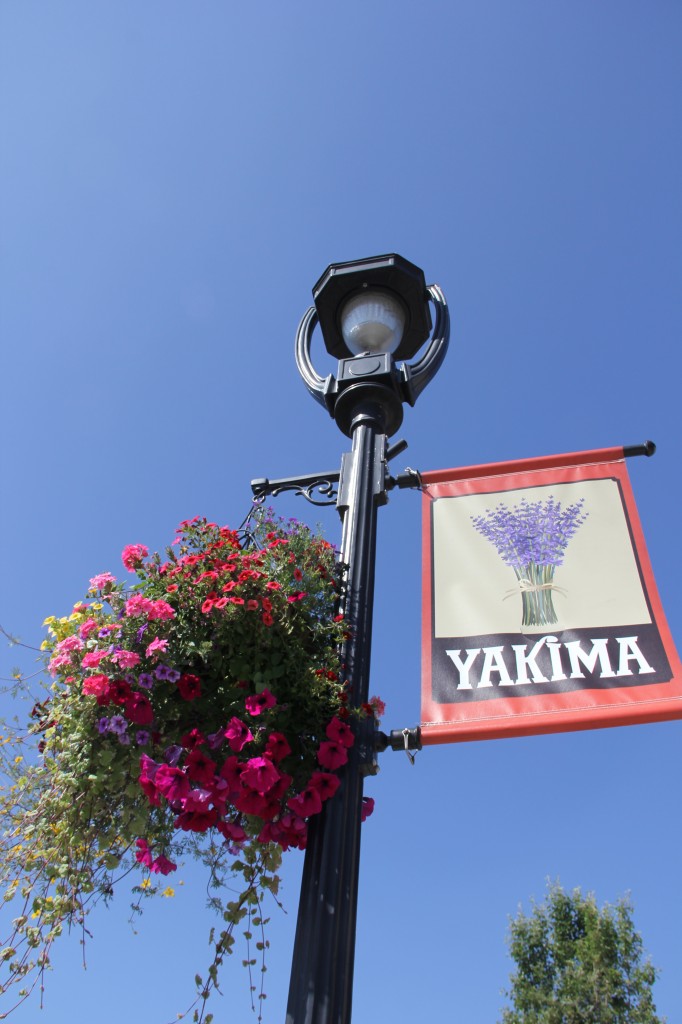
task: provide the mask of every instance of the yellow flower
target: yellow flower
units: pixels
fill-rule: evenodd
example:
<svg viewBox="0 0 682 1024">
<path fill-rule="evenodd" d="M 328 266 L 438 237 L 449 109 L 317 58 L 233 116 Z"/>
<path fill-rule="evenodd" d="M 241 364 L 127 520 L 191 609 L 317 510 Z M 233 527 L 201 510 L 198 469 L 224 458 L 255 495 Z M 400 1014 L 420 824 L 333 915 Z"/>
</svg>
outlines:
<svg viewBox="0 0 682 1024">
<path fill-rule="evenodd" d="M 171 887 L 167 887 L 167 888 L 163 890 L 162 895 L 164 897 L 173 897 L 175 894 L 175 890 Z"/>
<path fill-rule="evenodd" d="M 148 889 L 152 884 L 151 880 L 148 878 L 146 878 L 142 880 L 140 884 L 140 888 L 144 889 Z"/>
<path fill-rule="evenodd" d="M 18 764 L 22 762 L 24 758 L 22 758 L 24 757 L 19 755 L 14 758 L 14 763 L 17 764 Z"/>
</svg>

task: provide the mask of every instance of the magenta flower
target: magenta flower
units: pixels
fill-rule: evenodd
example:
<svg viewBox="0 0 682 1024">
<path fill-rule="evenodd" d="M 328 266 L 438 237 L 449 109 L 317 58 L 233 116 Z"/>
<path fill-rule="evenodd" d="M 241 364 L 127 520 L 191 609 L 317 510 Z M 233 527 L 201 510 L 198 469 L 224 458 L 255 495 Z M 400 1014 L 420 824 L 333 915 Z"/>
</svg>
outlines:
<svg viewBox="0 0 682 1024">
<path fill-rule="evenodd" d="M 321 743 L 317 755 L 317 759 L 322 767 L 333 771 L 347 763 L 348 755 L 346 746 L 334 741 L 326 741 Z"/>
<path fill-rule="evenodd" d="M 149 868 L 152 868 L 153 859 L 151 851 L 147 842 L 144 838 L 138 838 L 136 841 L 137 851 L 135 855 L 136 861 Z"/>
<path fill-rule="evenodd" d="M 228 741 L 230 748 L 236 753 L 240 752 L 246 743 L 253 741 L 253 736 L 248 727 L 242 721 L 235 717 L 233 717 L 224 732 L 225 737 Z"/>
<path fill-rule="evenodd" d="M 246 698 L 245 702 L 246 710 L 253 716 L 259 716 L 263 711 L 275 706 L 277 702 L 273 694 L 266 688 L 261 693 Z"/>
<path fill-rule="evenodd" d="M 165 876 L 177 869 L 177 865 L 171 861 L 164 855 L 159 855 L 154 861 L 151 866 L 151 871 L 155 873 L 160 873 Z"/>
<path fill-rule="evenodd" d="M 303 818 L 319 813 L 322 808 L 322 799 L 317 789 L 311 787 L 307 787 L 297 796 L 291 799 L 287 802 L 287 806 L 296 814 Z"/>
<path fill-rule="evenodd" d="M 266 795 L 278 781 L 280 777 L 280 773 L 270 760 L 264 757 L 256 757 L 250 759 L 242 770 L 240 778 L 242 784 L 248 787 L 261 795 Z"/>
<path fill-rule="evenodd" d="M 190 793 L 190 781 L 181 769 L 162 763 L 158 768 L 154 780 L 157 791 L 171 804 L 179 802 Z"/>
</svg>

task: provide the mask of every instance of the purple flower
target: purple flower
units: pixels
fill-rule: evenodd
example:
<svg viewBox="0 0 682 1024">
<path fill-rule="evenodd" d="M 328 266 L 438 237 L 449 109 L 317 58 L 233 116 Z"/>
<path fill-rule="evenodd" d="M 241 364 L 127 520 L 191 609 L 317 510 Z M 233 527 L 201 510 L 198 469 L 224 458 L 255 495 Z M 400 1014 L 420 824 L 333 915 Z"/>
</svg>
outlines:
<svg viewBox="0 0 682 1024">
<path fill-rule="evenodd" d="M 118 734 L 118 741 L 123 745 L 130 745 L 130 737 L 126 732 Z"/>
<path fill-rule="evenodd" d="M 562 563 L 568 542 L 588 516 L 582 510 L 584 498 L 565 508 L 551 495 L 546 500 L 529 503 L 525 498 L 511 508 L 502 503 L 481 515 L 472 517 L 473 527 L 492 543 L 505 563 L 515 570 L 524 571 L 529 565 L 559 567 Z"/>
<path fill-rule="evenodd" d="M 172 745 L 167 748 L 164 753 L 164 759 L 169 766 L 176 767 L 181 757 L 184 752 L 184 747 L 177 745 Z"/>
<path fill-rule="evenodd" d="M 149 743 L 150 739 L 150 733 L 145 730 L 139 730 L 136 734 L 136 743 L 139 745 L 145 745 Z"/>
<path fill-rule="evenodd" d="M 154 671 L 156 678 L 160 680 L 166 680 L 172 682 L 176 682 L 180 679 L 181 673 L 164 664 L 159 664 Z"/>
<path fill-rule="evenodd" d="M 101 717 L 98 722 L 98 731 L 100 734 L 104 734 L 109 731 L 110 721 L 108 717 Z"/>
<path fill-rule="evenodd" d="M 120 715 L 113 715 L 109 723 L 109 731 L 110 731 L 120 736 L 127 732 L 127 723 L 124 717 Z"/>
<path fill-rule="evenodd" d="M 148 673 L 141 673 L 137 679 L 138 685 L 144 689 L 151 689 L 154 683 L 154 679 L 152 675 Z"/>
<path fill-rule="evenodd" d="M 139 644 L 142 640 L 143 636 L 148 627 L 148 623 L 144 623 L 138 630 L 136 634 L 136 639 Z"/>
</svg>

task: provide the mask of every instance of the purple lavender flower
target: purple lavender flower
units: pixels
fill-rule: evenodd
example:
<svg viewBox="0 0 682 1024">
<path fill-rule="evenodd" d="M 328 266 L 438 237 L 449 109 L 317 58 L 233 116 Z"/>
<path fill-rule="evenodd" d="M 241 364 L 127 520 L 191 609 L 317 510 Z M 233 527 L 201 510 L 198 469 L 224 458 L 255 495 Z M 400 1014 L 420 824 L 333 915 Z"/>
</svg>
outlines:
<svg viewBox="0 0 682 1024">
<path fill-rule="evenodd" d="M 145 730 L 138 730 L 135 737 L 137 745 L 145 745 L 149 743 L 150 739 L 150 733 Z"/>
<path fill-rule="evenodd" d="M 108 717 L 103 717 L 99 719 L 97 727 L 100 734 L 104 734 L 109 731 L 110 721 Z"/>
<path fill-rule="evenodd" d="M 588 516 L 582 510 L 584 498 L 562 510 L 562 504 L 551 496 L 544 501 L 529 503 L 525 498 L 511 508 L 502 503 L 479 516 L 471 517 L 474 528 L 493 544 L 505 563 L 515 569 L 523 570 L 529 563 L 539 566 L 560 566 L 563 562 L 565 549 L 570 539 Z"/>
<path fill-rule="evenodd" d="M 583 512 L 584 498 L 564 508 L 552 495 L 544 500 L 529 502 L 524 498 L 512 508 L 502 503 L 478 516 L 470 517 L 474 528 L 492 544 L 506 565 L 513 569 L 519 583 L 523 608 L 522 625 L 548 625 L 558 622 L 552 599 L 553 591 L 563 592 L 553 583 L 555 569 L 563 564 L 565 550 L 570 540 L 585 521 L 588 513 Z"/>
<path fill-rule="evenodd" d="M 148 673 L 141 673 L 139 676 L 137 681 L 139 686 L 144 689 L 151 689 L 154 683 L 154 679 L 152 675 Z"/>
</svg>

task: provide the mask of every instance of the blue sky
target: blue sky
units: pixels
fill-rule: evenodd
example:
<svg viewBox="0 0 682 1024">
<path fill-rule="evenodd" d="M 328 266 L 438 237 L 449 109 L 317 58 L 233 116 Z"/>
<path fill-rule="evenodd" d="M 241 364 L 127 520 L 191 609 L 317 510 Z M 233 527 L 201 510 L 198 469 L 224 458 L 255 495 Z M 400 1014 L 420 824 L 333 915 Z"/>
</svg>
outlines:
<svg viewBox="0 0 682 1024">
<path fill-rule="evenodd" d="M 0 623 L 29 642 L 41 640 L 43 618 L 69 610 L 96 571 L 117 571 L 125 543 L 166 544 L 179 520 L 198 514 L 237 526 L 250 506 L 250 480 L 335 468 L 349 443 L 301 385 L 293 357 L 294 332 L 328 263 L 398 251 L 442 286 L 451 307 L 453 341 L 446 362 L 399 431 L 410 445 L 394 466 L 430 469 L 656 440 L 659 453 L 629 466 L 664 607 L 679 646 L 681 639 L 679 356 L 682 210 L 679 199 L 682 12 L 675 2 L 504 0 L 348 0 L 344 4 L 121 1 L 116 4 L 7 0 L 0 9 L 0 332 L 4 352 L 0 428 L 3 440 Z M 509 969 L 504 938 L 510 914 L 544 892 L 546 877 L 594 891 L 601 902 L 630 891 L 646 946 L 660 971 L 657 1006 L 671 1021 L 682 1018 L 679 848 L 680 722 L 674 723 L 427 749 L 415 763 L 389 751 L 368 790 L 378 804 L 364 831 L 353 1021 L 431 1017 L 485 1024 L 498 1019 Z M 182 1010 L 208 946 L 203 880 L 188 866 L 176 897 L 147 912 L 135 936 L 128 925 L 125 894 L 93 918 L 85 973 L 77 936 L 62 940 L 40 1014 L 35 1003 L 16 1013 L 17 1024 L 128 1020 L 164 1024 Z M 416 493 L 396 491 L 380 514 L 372 689 L 387 701 L 386 728 L 417 724 L 420 680 L 420 500 Z M 302 858 L 294 853 L 284 875 L 286 915 L 273 911 L 266 1019 L 283 1020 Z M 236 959 L 227 969 L 215 1020 L 251 1021 L 244 974 Z M 278 511 L 321 523 L 330 541 L 340 539 L 338 515 L 290 497 L 277 499 Z M 318 338 L 315 356 L 321 374 L 333 371 Z M 6 648 L 2 676 L 22 657 Z"/>
</svg>

